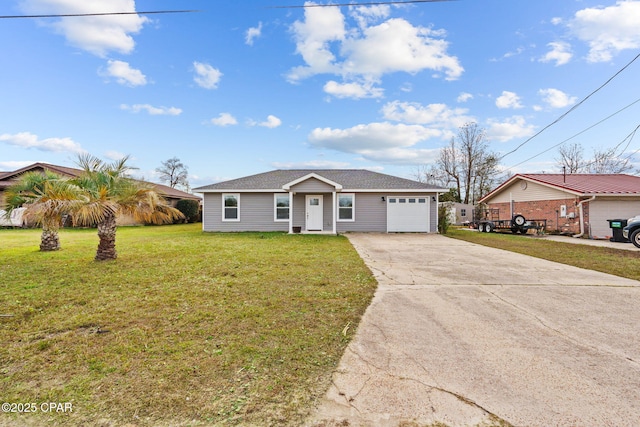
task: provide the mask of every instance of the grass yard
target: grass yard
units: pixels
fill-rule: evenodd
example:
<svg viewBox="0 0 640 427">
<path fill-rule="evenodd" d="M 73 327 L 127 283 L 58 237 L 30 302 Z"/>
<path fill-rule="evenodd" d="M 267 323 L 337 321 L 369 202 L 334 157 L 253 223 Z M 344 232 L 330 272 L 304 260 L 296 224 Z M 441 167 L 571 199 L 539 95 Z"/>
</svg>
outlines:
<svg viewBox="0 0 640 427">
<path fill-rule="evenodd" d="M 198 426 L 203 425 L 299 425 L 327 389 L 333 372 L 375 290 L 376 282 L 346 238 L 333 236 L 291 235 L 271 233 L 212 234 L 201 232 L 199 224 L 156 227 L 126 227 L 118 229 L 118 260 L 110 262 L 93 261 L 98 240 L 95 230 L 61 230 L 62 251 L 45 253 L 38 251 L 40 230 L 0 230 L 0 394 L 2 402 L 36 404 L 37 412 L 26 414 L 0 413 L 0 425 Z M 42 403 L 71 403 L 72 413 L 43 412 Z"/>
<path fill-rule="evenodd" d="M 445 236 L 487 246 L 511 251 L 582 268 L 589 269 L 636 280 L 640 280 L 640 252 L 626 250 L 558 242 L 539 239 L 533 236 L 524 236 L 505 233 L 481 233 L 460 229 L 450 228 Z"/>
</svg>

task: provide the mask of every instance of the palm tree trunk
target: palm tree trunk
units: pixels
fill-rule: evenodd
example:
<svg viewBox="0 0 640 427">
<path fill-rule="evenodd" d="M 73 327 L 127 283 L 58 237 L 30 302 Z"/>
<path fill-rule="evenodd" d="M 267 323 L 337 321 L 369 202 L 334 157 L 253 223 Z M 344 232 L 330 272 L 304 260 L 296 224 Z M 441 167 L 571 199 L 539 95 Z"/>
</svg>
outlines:
<svg viewBox="0 0 640 427">
<path fill-rule="evenodd" d="M 55 251 L 60 249 L 60 244 L 58 232 L 58 228 L 57 224 L 54 219 L 46 219 L 43 221 L 43 225 L 41 237 L 40 251 Z"/>
<path fill-rule="evenodd" d="M 116 247 L 116 217 L 112 214 L 108 214 L 103 221 L 98 224 L 98 229 L 99 243 L 95 259 L 99 261 L 106 260 L 112 260 L 117 258 Z"/>
</svg>

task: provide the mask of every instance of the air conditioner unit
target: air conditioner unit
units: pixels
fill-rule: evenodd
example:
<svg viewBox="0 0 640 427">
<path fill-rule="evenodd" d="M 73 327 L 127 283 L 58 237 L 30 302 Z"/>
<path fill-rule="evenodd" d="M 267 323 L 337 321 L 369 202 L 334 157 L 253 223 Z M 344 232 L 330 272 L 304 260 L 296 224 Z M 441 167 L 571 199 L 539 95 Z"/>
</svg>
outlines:
<svg viewBox="0 0 640 427">
<path fill-rule="evenodd" d="M 571 212 L 566 216 L 571 219 L 575 218 L 576 214 L 575 216 L 575 212 Z"/>
</svg>

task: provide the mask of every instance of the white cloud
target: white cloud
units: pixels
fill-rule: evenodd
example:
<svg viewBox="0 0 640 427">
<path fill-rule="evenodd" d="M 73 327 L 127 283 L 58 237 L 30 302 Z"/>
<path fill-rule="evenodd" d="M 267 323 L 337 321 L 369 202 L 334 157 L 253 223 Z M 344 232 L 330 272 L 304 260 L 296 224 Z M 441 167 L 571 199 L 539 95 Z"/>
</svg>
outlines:
<svg viewBox="0 0 640 427">
<path fill-rule="evenodd" d="M 262 32 L 262 22 L 259 22 L 258 26 L 256 27 L 252 27 L 247 30 L 245 36 L 245 43 L 248 45 L 252 46 L 254 42 L 255 39 L 260 37 Z"/>
<path fill-rule="evenodd" d="M 516 109 L 523 108 L 520 102 L 520 97 L 516 93 L 508 91 L 503 91 L 501 96 L 497 98 L 495 104 L 498 108 L 503 109 L 509 109 L 507 108 Z"/>
<path fill-rule="evenodd" d="M 462 103 L 464 103 L 474 98 L 474 97 L 472 94 L 464 92 L 462 92 L 457 98 L 457 102 Z"/>
<path fill-rule="evenodd" d="M 576 37 L 589 45 L 590 49 L 587 59 L 590 62 L 605 62 L 611 60 L 613 56 L 623 50 L 640 48 L 640 1 L 630 0 L 618 0 L 614 6 L 588 8 L 578 11 L 573 18 L 567 25 Z"/>
<path fill-rule="evenodd" d="M 350 14 L 358 24 L 359 28 L 365 28 L 371 24 L 386 18 L 390 15 L 390 5 L 374 5 L 372 6 L 355 6 L 350 8 Z"/>
<path fill-rule="evenodd" d="M 467 115 L 468 109 L 458 108 L 451 109 L 445 104 L 431 104 L 424 106 L 418 103 L 413 103 L 396 101 L 392 101 L 383 106 L 382 111 L 384 119 L 413 124 L 428 125 L 443 129 L 458 128 L 466 123 L 474 121 L 472 117 Z"/>
<path fill-rule="evenodd" d="M 568 43 L 559 41 L 560 42 L 551 42 L 546 45 L 551 49 L 541 59 L 540 57 L 540 62 L 550 62 L 555 61 L 555 65 L 558 66 L 566 64 L 570 61 L 573 56 L 574 55 L 570 52 L 571 48 Z"/>
<path fill-rule="evenodd" d="M 515 138 L 527 137 L 534 134 L 534 126 L 526 123 L 526 120 L 521 116 L 514 116 L 502 121 L 492 120 L 488 120 L 489 127 L 487 130 L 487 135 L 490 140 L 495 140 L 499 142 L 505 142 Z"/>
<path fill-rule="evenodd" d="M 13 135 L 9 134 L 4 134 L 0 135 L 0 141 L 5 142 L 10 145 L 26 148 L 33 148 L 41 151 L 54 152 L 69 152 L 77 154 L 81 154 L 86 152 L 81 146 L 70 138 L 48 138 L 40 140 L 37 135 L 32 134 L 29 132 L 24 132 Z"/>
<path fill-rule="evenodd" d="M 407 164 L 421 163 L 434 158 L 434 154 L 437 150 L 413 148 L 417 143 L 442 135 L 440 131 L 417 125 L 393 124 L 386 122 L 357 125 L 347 129 L 315 128 L 308 137 L 310 144 L 317 148 L 325 148 L 347 153 L 360 154 L 364 159 L 386 163 Z"/>
<path fill-rule="evenodd" d="M 155 107 L 151 105 L 147 104 L 135 104 L 133 105 L 121 104 L 120 108 L 126 111 L 130 111 L 134 113 L 138 113 L 142 111 L 146 111 L 150 115 L 168 115 L 175 116 L 179 115 L 183 112 L 180 108 L 172 107 L 165 107 L 163 106 L 159 107 Z"/>
<path fill-rule="evenodd" d="M 565 93 L 557 89 L 551 88 L 546 89 L 542 89 L 537 92 L 542 97 L 544 102 L 551 108 L 563 108 L 573 104 L 577 101 L 577 97 L 572 97 Z"/>
<path fill-rule="evenodd" d="M 247 123 L 251 126 L 258 126 L 270 128 L 275 128 L 279 127 L 282 123 L 282 121 L 277 117 L 273 115 L 269 115 L 266 121 L 260 122 L 256 122 L 251 120 Z"/>
<path fill-rule="evenodd" d="M 288 76 L 291 81 L 296 81 L 315 74 L 324 73 L 339 73 L 339 67 L 334 65 L 335 57 L 329 48 L 331 42 L 344 40 L 346 33 L 344 17 L 338 7 L 324 7 L 320 8 L 305 8 L 305 22 L 295 21 L 292 28 L 296 41 L 296 52 L 300 54 L 308 67 L 295 67 Z"/>
<path fill-rule="evenodd" d="M 107 64 L 107 69 L 100 72 L 102 76 L 115 78 L 119 84 L 133 87 L 145 85 L 147 84 L 146 76 L 139 70 L 130 67 L 130 66 L 127 62 L 116 60 L 109 60 Z"/>
<path fill-rule="evenodd" d="M 420 26 L 416 27 L 403 19 L 389 19 L 377 25 L 368 26 L 371 21 L 386 17 L 385 12 L 380 9 L 367 15 L 359 12 L 358 26 L 348 29 L 345 17 L 337 7 L 324 7 L 322 8 L 305 8 L 305 21 L 296 21 L 292 27 L 296 42 L 297 51 L 302 57 L 306 65 L 293 68 L 288 75 L 289 81 L 296 82 L 309 76 L 328 73 L 341 76 L 348 81 L 355 79 L 366 81 L 378 81 L 383 74 L 398 72 L 417 73 L 424 70 L 432 70 L 443 74 L 447 80 L 456 80 L 464 71 L 457 58 L 447 53 L 449 45 L 443 38 L 445 32 Z"/>
<path fill-rule="evenodd" d="M 44 24 L 65 37 L 69 44 L 103 58 L 111 51 L 129 55 L 135 47 L 135 41 L 131 35 L 139 33 L 148 19 L 138 15 L 119 15 L 117 16 L 94 16 L 79 18 L 71 17 L 63 18 Z M 88 13 L 99 13 L 107 11 L 135 11 L 135 0 L 22 0 L 19 4 L 21 9 L 26 13 L 35 14 L 65 14 Z"/>
<path fill-rule="evenodd" d="M 193 64 L 196 75 L 193 80 L 201 87 L 208 89 L 216 89 L 223 74 L 217 69 L 208 64 L 195 61 L 194 60 Z"/>
<path fill-rule="evenodd" d="M 112 150 L 111 150 L 104 152 L 104 156 L 108 159 L 110 160 L 117 161 L 122 159 L 127 156 L 126 155 L 126 154 L 116 151 Z"/>
<path fill-rule="evenodd" d="M 336 169 L 347 168 L 350 164 L 347 162 L 343 162 L 323 160 L 311 160 L 313 161 L 291 162 L 277 162 L 271 163 L 272 167 L 280 169 Z"/>
<path fill-rule="evenodd" d="M 220 115 L 216 118 L 211 119 L 211 123 L 217 126 L 225 127 L 227 126 L 236 125 L 238 124 L 237 120 L 234 116 L 229 113 L 223 112 L 225 113 L 220 113 Z"/>
<path fill-rule="evenodd" d="M 355 99 L 370 98 L 381 98 L 384 94 L 384 89 L 377 87 L 373 87 L 373 83 L 366 83 L 362 84 L 353 82 L 351 83 L 339 83 L 333 80 L 326 83 L 324 87 L 324 91 L 329 94 L 338 98 L 351 98 Z"/>
</svg>

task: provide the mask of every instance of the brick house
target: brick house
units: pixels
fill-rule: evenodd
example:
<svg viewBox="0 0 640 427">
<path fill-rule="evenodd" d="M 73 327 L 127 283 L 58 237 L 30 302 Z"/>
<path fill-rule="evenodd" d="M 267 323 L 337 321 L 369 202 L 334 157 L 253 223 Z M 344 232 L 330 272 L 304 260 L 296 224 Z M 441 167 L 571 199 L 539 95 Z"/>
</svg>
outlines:
<svg viewBox="0 0 640 427">
<path fill-rule="evenodd" d="M 640 214 L 640 177 L 624 174 L 517 174 L 510 178 L 478 202 L 487 204 L 487 208 L 498 214 L 500 219 L 510 219 L 518 213 L 528 219 L 546 220 L 546 231 L 557 232 L 598 239 L 609 238 L 612 234 L 608 219 L 626 219 Z"/>
<path fill-rule="evenodd" d="M 4 204 L 4 191 L 16 182 L 24 172 L 42 172 L 46 170 L 53 172 L 61 176 L 71 178 L 79 176 L 83 170 L 68 167 L 37 162 L 17 170 L 6 172 L 0 172 L 0 209 L 2 209 Z M 149 183 L 171 206 L 176 207 L 179 200 L 184 199 L 195 200 L 201 202 L 201 197 L 164 185 L 155 183 Z M 132 219 L 121 215 L 118 219 L 118 225 L 127 225 L 135 223 Z"/>
</svg>

